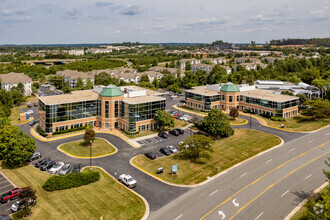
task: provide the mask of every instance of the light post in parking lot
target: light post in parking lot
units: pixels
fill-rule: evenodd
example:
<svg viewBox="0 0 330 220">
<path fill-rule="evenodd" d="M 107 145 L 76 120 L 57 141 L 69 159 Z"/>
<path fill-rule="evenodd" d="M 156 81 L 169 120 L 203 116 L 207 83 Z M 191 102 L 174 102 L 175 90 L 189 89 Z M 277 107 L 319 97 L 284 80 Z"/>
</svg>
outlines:
<svg viewBox="0 0 330 220">
<path fill-rule="evenodd" d="M 94 141 L 90 140 L 90 169 L 92 165 L 92 149 L 91 151 L 92 143 Z"/>
</svg>

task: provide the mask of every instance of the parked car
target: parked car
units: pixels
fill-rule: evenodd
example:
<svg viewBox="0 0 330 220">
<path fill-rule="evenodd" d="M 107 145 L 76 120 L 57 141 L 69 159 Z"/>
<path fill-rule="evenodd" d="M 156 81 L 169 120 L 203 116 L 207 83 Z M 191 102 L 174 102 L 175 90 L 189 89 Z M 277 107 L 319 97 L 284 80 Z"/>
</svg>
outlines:
<svg viewBox="0 0 330 220">
<path fill-rule="evenodd" d="M 150 159 L 153 160 L 157 158 L 157 156 L 152 152 L 147 152 L 149 153 L 145 153 L 145 156 Z"/>
<path fill-rule="evenodd" d="M 79 164 L 74 164 L 74 167 L 72 172 L 75 173 L 76 173 L 80 172 L 81 166 L 80 162 Z"/>
<path fill-rule="evenodd" d="M 5 203 L 15 199 L 18 198 L 23 188 L 15 188 L 6 193 L 1 195 L 0 199 L 1 203 Z"/>
<path fill-rule="evenodd" d="M 27 105 L 29 109 L 30 108 L 32 107 L 32 104 L 29 104 Z"/>
<path fill-rule="evenodd" d="M 179 136 L 180 135 L 179 131 L 178 131 L 174 129 L 175 130 L 170 130 L 169 133 L 175 136 Z"/>
<path fill-rule="evenodd" d="M 61 170 L 64 165 L 64 163 L 63 162 L 59 162 L 57 163 L 51 167 L 51 169 L 49 171 L 50 174 L 55 174 Z"/>
<path fill-rule="evenodd" d="M 177 153 L 178 151 L 174 146 L 168 145 L 166 148 L 172 153 Z"/>
<path fill-rule="evenodd" d="M 11 208 L 12 212 L 16 212 L 25 208 L 25 205 L 20 203 L 22 202 L 20 201 L 16 201 L 16 202 L 12 204 Z M 29 202 L 30 203 L 34 202 L 34 200 L 30 199 Z"/>
<path fill-rule="evenodd" d="M 179 97 L 176 95 L 172 95 L 171 97 L 172 99 L 177 98 Z"/>
<path fill-rule="evenodd" d="M 0 215 L 0 220 L 12 220 L 10 216 L 4 215 Z"/>
<path fill-rule="evenodd" d="M 37 168 L 39 168 L 47 162 L 50 161 L 50 158 L 42 158 L 44 159 L 40 160 L 36 163 L 35 164 L 34 166 Z"/>
<path fill-rule="evenodd" d="M 130 188 L 132 188 L 136 186 L 137 184 L 137 182 L 129 175 L 123 174 L 119 176 L 118 180 Z"/>
<path fill-rule="evenodd" d="M 65 175 L 71 172 L 73 168 L 72 167 L 70 164 L 65 164 L 59 172 L 58 174 L 61 175 Z"/>
<path fill-rule="evenodd" d="M 35 112 L 32 110 L 28 110 L 28 111 L 24 113 L 28 114 L 33 114 Z"/>
<path fill-rule="evenodd" d="M 180 128 L 177 128 L 173 130 L 177 130 L 180 134 L 184 134 L 184 130 Z"/>
<path fill-rule="evenodd" d="M 30 162 L 37 159 L 40 159 L 42 155 L 41 154 L 40 152 L 34 152 L 33 155 L 27 160 Z"/>
<path fill-rule="evenodd" d="M 177 113 L 172 116 L 175 118 L 177 118 L 179 115 L 179 113 Z"/>
<path fill-rule="evenodd" d="M 53 160 L 49 160 L 51 161 L 48 161 L 40 167 L 41 172 L 42 171 L 45 171 L 53 167 L 53 166 L 56 162 Z"/>
<path fill-rule="evenodd" d="M 184 142 L 182 141 L 180 142 L 179 143 L 178 147 L 180 147 L 180 145 L 181 145 L 187 149 L 189 146 L 190 145 L 183 145 Z"/>
<path fill-rule="evenodd" d="M 165 139 L 168 138 L 168 134 L 165 132 L 160 132 L 159 131 L 158 136 Z"/>
<path fill-rule="evenodd" d="M 175 118 L 180 119 L 181 118 L 183 114 L 180 114 Z"/>
<path fill-rule="evenodd" d="M 164 147 L 160 149 L 160 152 L 165 155 L 167 156 L 171 155 L 171 151 L 170 153 L 169 149 L 168 149 Z"/>
<path fill-rule="evenodd" d="M 34 103 L 34 107 L 38 107 L 38 103 Z"/>
<path fill-rule="evenodd" d="M 172 116 L 178 113 L 177 111 L 171 111 L 171 113 L 170 113 Z"/>
</svg>

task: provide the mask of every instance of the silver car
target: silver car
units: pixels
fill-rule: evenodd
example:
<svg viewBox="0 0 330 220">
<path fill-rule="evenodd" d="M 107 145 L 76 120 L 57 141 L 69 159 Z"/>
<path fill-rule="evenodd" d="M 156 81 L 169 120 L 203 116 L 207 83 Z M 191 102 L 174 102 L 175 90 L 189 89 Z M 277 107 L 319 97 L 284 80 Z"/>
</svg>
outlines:
<svg viewBox="0 0 330 220">
<path fill-rule="evenodd" d="M 177 153 L 178 151 L 174 146 L 168 145 L 167 148 L 171 153 Z"/>
<path fill-rule="evenodd" d="M 59 172 L 58 174 L 61 175 L 65 175 L 71 172 L 72 170 L 72 166 L 69 164 L 65 164 Z"/>
</svg>

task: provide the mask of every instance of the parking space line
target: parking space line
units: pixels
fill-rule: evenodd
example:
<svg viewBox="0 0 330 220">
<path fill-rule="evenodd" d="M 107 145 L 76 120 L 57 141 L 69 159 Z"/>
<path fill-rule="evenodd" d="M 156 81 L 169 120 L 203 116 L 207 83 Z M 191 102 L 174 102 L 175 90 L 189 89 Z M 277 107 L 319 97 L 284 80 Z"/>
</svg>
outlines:
<svg viewBox="0 0 330 220">
<path fill-rule="evenodd" d="M 10 184 L 7 185 L 0 188 L 1 189 L 9 186 L 13 186 Z"/>
</svg>

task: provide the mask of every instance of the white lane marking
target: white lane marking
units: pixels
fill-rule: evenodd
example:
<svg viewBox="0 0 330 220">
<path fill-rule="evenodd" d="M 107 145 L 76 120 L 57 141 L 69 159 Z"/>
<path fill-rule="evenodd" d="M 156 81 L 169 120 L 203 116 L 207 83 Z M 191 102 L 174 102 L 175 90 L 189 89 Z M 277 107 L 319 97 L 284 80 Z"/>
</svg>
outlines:
<svg viewBox="0 0 330 220">
<path fill-rule="evenodd" d="M 177 220 L 183 216 L 183 214 L 179 215 L 179 216 L 174 219 Z"/>
<path fill-rule="evenodd" d="M 217 190 L 219 189 L 216 190 L 210 194 L 208 195 L 211 196 L 220 190 Z"/>
<path fill-rule="evenodd" d="M 307 142 L 310 143 L 311 143 L 315 140 L 311 140 L 309 141 Z"/>
<path fill-rule="evenodd" d="M 0 188 L 1 189 L 12 185 L 10 184 L 7 185 Z"/>
<path fill-rule="evenodd" d="M 281 197 L 285 196 L 289 191 L 288 189 L 286 192 L 281 195 Z"/>
<path fill-rule="evenodd" d="M 327 133 L 326 135 L 327 137 L 330 133 Z"/>
<path fill-rule="evenodd" d="M 226 217 L 223 211 L 218 211 L 218 215 L 221 216 L 219 215 L 223 216 L 221 218 L 222 220 Z"/>
<path fill-rule="evenodd" d="M 4 211 L 8 211 L 12 208 L 9 208 Z"/>
<path fill-rule="evenodd" d="M 238 207 L 239 205 L 238 201 L 237 203 L 235 198 L 233 201 L 232 199 L 232 204 L 233 202 L 234 206 Z"/>
<path fill-rule="evenodd" d="M 263 211 L 262 213 L 258 215 L 255 219 L 256 220 L 263 215 Z"/>
<path fill-rule="evenodd" d="M 309 178 L 310 177 L 312 176 L 310 175 L 306 177 L 305 176 L 305 180 Z"/>
<path fill-rule="evenodd" d="M 246 175 L 248 173 L 246 172 L 243 174 L 239 176 L 242 177 Z"/>
<path fill-rule="evenodd" d="M 289 152 L 295 150 L 295 148 L 293 148 L 289 150 Z"/>
<path fill-rule="evenodd" d="M 268 163 L 272 161 L 272 159 L 269 160 L 264 163 Z"/>
</svg>

